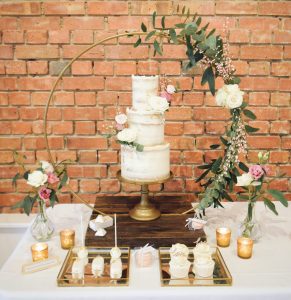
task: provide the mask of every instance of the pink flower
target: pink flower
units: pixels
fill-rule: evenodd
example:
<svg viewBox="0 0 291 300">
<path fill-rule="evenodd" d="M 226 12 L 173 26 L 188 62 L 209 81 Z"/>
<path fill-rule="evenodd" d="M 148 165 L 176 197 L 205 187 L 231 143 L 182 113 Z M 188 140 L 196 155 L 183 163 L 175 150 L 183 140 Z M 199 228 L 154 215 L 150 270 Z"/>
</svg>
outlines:
<svg viewBox="0 0 291 300">
<path fill-rule="evenodd" d="M 249 172 L 255 180 L 257 180 L 261 178 L 264 174 L 264 172 L 263 168 L 259 165 L 253 165 L 249 168 Z"/>
<path fill-rule="evenodd" d="M 51 190 L 45 187 L 42 187 L 39 191 L 38 193 L 41 199 L 46 201 L 47 200 L 50 198 Z"/>
<path fill-rule="evenodd" d="M 120 131 L 124 129 L 124 126 L 122 124 L 118 124 L 118 122 L 116 125 L 116 129 Z"/>
<path fill-rule="evenodd" d="M 59 182 L 59 179 L 56 174 L 49 172 L 51 173 L 46 174 L 48 175 L 48 183 L 53 184 Z"/>
<path fill-rule="evenodd" d="M 160 96 L 164 98 L 169 102 L 170 102 L 172 97 L 171 94 L 170 94 L 166 91 L 162 91 L 160 94 Z"/>
</svg>

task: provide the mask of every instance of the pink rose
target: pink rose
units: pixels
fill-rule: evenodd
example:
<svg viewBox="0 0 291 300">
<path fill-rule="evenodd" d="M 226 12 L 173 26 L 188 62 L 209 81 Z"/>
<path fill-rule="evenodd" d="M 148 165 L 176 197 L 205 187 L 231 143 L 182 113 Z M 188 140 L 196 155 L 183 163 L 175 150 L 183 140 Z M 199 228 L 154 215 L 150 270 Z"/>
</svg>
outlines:
<svg viewBox="0 0 291 300">
<path fill-rule="evenodd" d="M 56 174 L 49 172 L 51 173 L 46 174 L 48 175 L 48 180 L 47 178 L 48 183 L 53 184 L 59 182 L 59 179 Z"/>
<path fill-rule="evenodd" d="M 116 129 L 120 131 L 124 129 L 124 126 L 121 124 L 117 123 L 116 125 Z"/>
<path fill-rule="evenodd" d="M 42 187 L 39 191 L 38 193 L 41 199 L 45 201 L 49 199 L 50 198 L 51 190 L 45 187 Z"/>
<path fill-rule="evenodd" d="M 249 172 L 255 180 L 257 180 L 261 178 L 264 174 L 264 172 L 263 168 L 259 165 L 253 165 L 249 168 Z"/>
<path fill-rule="evenodd" d="M 162 91 L 160 94 L 160 96 L 164 98 L 169 102 L 170 102 L 172 97 L 171 94 L 170 94 L 166 91 Z"/>
</svg>

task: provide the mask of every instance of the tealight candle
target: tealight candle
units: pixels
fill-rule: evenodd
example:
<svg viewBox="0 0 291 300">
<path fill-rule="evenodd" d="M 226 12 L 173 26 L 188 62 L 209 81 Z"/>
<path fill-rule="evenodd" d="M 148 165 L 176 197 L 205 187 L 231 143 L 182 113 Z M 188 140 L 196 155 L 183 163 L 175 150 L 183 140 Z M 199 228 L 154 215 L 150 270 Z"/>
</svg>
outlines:
<svg viewBox="0 0 291 300">
<path fill-rule="evenodd" d="M 239 237 L 237 240 L 237 255 L 241 258 L 242 258 L 246 259 L 251 258 L 252 254 L 253 244 L 253 240 L 249 238 L 245 237 Z"/>
<path fill-rule="evenodd" d="M 31 246 L 32 258 L 33 262 L 43 260 L 48 258 L 48 244 L 44 243 L 36 243 Z"/>
<path fill-rule="evenodd" d="M 225 227 L 221 227 L 216 229 L 216 237 L 217 245 L 221 247 L 228 247 L 230 243 L 231 234 L 231 230 L 230 229 Z"/>
<path fill-rule="evenodd" d="M 70 229 L 65 229 L 60 232 L 60 236 L 61 246 L 63 249 L 69 249 L 75 245 L 75 231 Z"/>
</svg>

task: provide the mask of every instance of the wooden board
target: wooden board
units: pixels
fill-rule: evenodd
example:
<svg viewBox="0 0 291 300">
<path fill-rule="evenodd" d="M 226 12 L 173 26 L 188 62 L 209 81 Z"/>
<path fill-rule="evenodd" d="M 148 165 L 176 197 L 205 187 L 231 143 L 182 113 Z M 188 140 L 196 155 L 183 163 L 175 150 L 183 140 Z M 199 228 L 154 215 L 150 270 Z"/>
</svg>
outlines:
<svg viewBox="0 0 291 300">
<path fill-rule="evenodd" d="M 190 208 L 190 203 L 192 199 L 187 196 L 167 196 L 155 197 L 153 202 L 159 206 L 163 216 L 156 220 L 144 222 L 131 219 L 128 215 L 128 210 L 137 203 L 139 202 L 139 197 L 125 197 L 101 197 L 97 199 L 95 206 L 99 209 L 108 214 L 117 213 L 118 235 L 118 246 L 136 247 L 143 246 L 148 243 L 157 247 L 169 247 L 175 243 L 182 243 L 188 246 L 193 246 L 195 241 L 200 238 L 205 241 L 207 239 L 203 230 L 195 231 L 189 231 L 185 226 L 186 220 L 190 215 L 177 215 Z M 107 232 L 106 237 L 95 237 L 95 232 L 88 227 L 85 244 L 88 246 L 101 247 L 111 247 L 114 243 L 114 227 L 106 228 Z M 93 213 L 90 219 L 95 219 L 97 214 Z"/>
</svg>

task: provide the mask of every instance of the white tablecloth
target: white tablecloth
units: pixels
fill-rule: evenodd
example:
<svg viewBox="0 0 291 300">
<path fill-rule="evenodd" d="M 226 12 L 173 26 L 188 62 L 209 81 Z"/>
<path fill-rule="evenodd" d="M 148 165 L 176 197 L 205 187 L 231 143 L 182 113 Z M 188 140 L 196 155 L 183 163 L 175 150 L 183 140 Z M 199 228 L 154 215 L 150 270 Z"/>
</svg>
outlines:
<svg viewBox="0 0 291 300">
<path fill-rule="evenodd" d="M 29 300 L 52 299 L 122 299 L 126 300 L 133 299 L 181 299 L 185 297 L 192 299 L 224 299 L 247 300 L 270 299 L 291 299 L 291 206 L 287 209 L 276 203 L 279 214 L 277 217 L 267 210 L 261 202 L 256 207 L 257 218 L 262 222 L 263 237 L 254 246 L 253 258 L 246 260 L 240 259 L 236 254 L 236 241 L 238 225 L 245 215 L 247 208 L 247 203 L 225 203 L 225 209 L 209 209 L 207 214 L 208 218 L 208 223 L 205 230 L 208 236 L 209 243 L 215 244 L 215 228 L 222 225 L 232 227 L 232 241 L 230 247 L 221 249 L 222 254 L 233 278 L 233 285 L 228 287 L 160 287 L 158 260 L 151 268 L 139 269 L 135 267 L 134 260 L 131 260 L 130 285 L 126 287 L 86 288 L 57 288 L 56 279 L 61 265 L 37 273 L 26 275 L 21 274 L 21 265 L 30 260 L 30 246 L 35 242 L 31 236 L 28 230 L 0 271 L 0 299 L 25 299 Z M 63 228 L 74 228 L 80 231 L 79 226 L 81 213 L 84 217 L 84 226 L 87 226 L 90 215 L 90 211 L 83 205 L 60 204 L 55 207 L 51 216 L 56 226 L 56 232 Z M 55 235 L 49 242 L 50 254 L 58 256 L 63 260 L 67 252 L 60 248 L 59 236 Z"/>
</svg>

